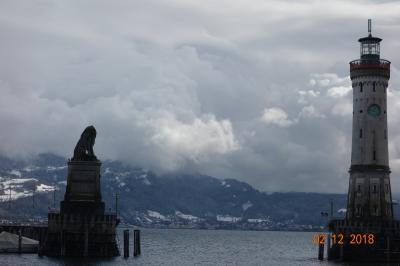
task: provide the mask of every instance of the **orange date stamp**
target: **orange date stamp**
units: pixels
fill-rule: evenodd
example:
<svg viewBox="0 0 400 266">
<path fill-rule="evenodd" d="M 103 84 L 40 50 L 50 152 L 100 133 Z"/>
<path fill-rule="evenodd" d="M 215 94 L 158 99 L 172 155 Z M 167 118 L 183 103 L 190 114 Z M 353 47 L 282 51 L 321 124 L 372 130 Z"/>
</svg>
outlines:
<svg viewBox="0 0 400 266">
<path fill-rule="evenodd" d="M 332 244 L 335 245 L 342 245 L 346 244 L 353 245 L 374 245 L 375 243 L 375 235 L 371 233 L 361 234 L 362 233 L 350 234 L 346 235 L 341 233 L 325 234 L 327 233 L 318 233 L 320 234 L 315 234 L 313 238 L 313 243 L 317 245 L 321 245 L 326 243 L 329 237 L 330 239 Z"/>
</svg>

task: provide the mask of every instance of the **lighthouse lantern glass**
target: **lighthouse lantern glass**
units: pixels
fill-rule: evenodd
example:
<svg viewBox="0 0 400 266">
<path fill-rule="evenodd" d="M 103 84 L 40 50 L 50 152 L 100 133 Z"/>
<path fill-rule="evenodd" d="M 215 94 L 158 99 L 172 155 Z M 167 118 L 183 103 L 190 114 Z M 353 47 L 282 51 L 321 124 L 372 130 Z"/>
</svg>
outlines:
<svg viewBox="0 0 400 266">
<path fill-rule="evenodd" d="M 373 41 L 363 41 L 365 42 L 361 42 L 360 48 L 361 58 L 365 58 L 366 59 L 370 58 L 374 58 L 378 57 L 379 59 L 380 51 L 380 46 L 379 42 Z"/>
</svg>

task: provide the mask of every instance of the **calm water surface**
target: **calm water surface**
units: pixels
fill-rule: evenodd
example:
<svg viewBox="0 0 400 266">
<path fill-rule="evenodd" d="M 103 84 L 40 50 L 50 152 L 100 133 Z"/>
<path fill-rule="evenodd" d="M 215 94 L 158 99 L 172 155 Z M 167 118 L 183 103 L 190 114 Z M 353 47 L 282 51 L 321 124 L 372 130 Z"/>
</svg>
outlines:
<svg viewBox="0 0 400 266">
<path fill-rule="evenodd" d="M 321 262 L 317 260 L 317 247 L 313 245 L 312 240 L 314 233 L 304 232 L 231 231 L 219 230 L 175 230 L 141 229 L 142 255 L 137 258 L 131 257 L 127 259 L 120 257 L 108 260 L 69 260 L 40 257 L 35 254 L 12 254 L 0 255 L 0 265 L 101 265 L 133 265 L 137 266 L 160 265 L 182 266 L 191 265 L 208 265 L 212 266 L 229 265 L 243 265 L 300 266 L 311 266 L 315 265 L 338 266 L 349 265 L 334 263 L 325 261 Z M 119 237 L 121 251 L 122 245 L 122 233 Z M 131 245 L 133 234 L 131 231 Z M 130 252 L 134 251 L 131 246 Z"/>
</svg>

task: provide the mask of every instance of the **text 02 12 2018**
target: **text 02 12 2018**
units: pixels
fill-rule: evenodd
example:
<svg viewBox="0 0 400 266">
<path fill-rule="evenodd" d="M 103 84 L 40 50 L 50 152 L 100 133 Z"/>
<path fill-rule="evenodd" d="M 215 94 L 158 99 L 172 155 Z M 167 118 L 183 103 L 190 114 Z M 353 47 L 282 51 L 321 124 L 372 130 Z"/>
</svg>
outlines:
<svg viewBox="0 0 400 266">
<path fill-rule="evenodd" d="M 355 245 L 373 245 L 375 242 L 375 235 L 371 233 L 364 233 L 366 234 L 359 233 L 355 233 L 347 234 L 339 233 L 327 234 L 322 233 L 318 234 L 315 234 L 313 238 L 313 243 L 317 245 L 325 244 L 329 236 L 331 240 L 333 245 L 342 245 L 346 243 L 346 244 Z"/>
</svg>

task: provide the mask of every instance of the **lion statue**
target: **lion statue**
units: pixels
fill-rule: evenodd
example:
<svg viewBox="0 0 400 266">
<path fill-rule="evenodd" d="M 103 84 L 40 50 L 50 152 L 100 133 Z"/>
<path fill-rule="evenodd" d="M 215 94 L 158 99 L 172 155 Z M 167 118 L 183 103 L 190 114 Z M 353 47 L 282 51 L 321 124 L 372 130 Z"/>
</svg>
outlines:
<svg viewBox="0 0 400 266">
<path fill-rule="evenodd" d="M 78 161 L 88 161 L 97 160 L 97 158 L 94 153 L 93 148 L 93 147 L 95 143 L 96 133 L 96 129 L 91 125 L 86 128 L 81 135 L 81 136 L 75 147 L 74 151 L 74 155 L 72 159 L 73 160 Z"/>
</svg>

